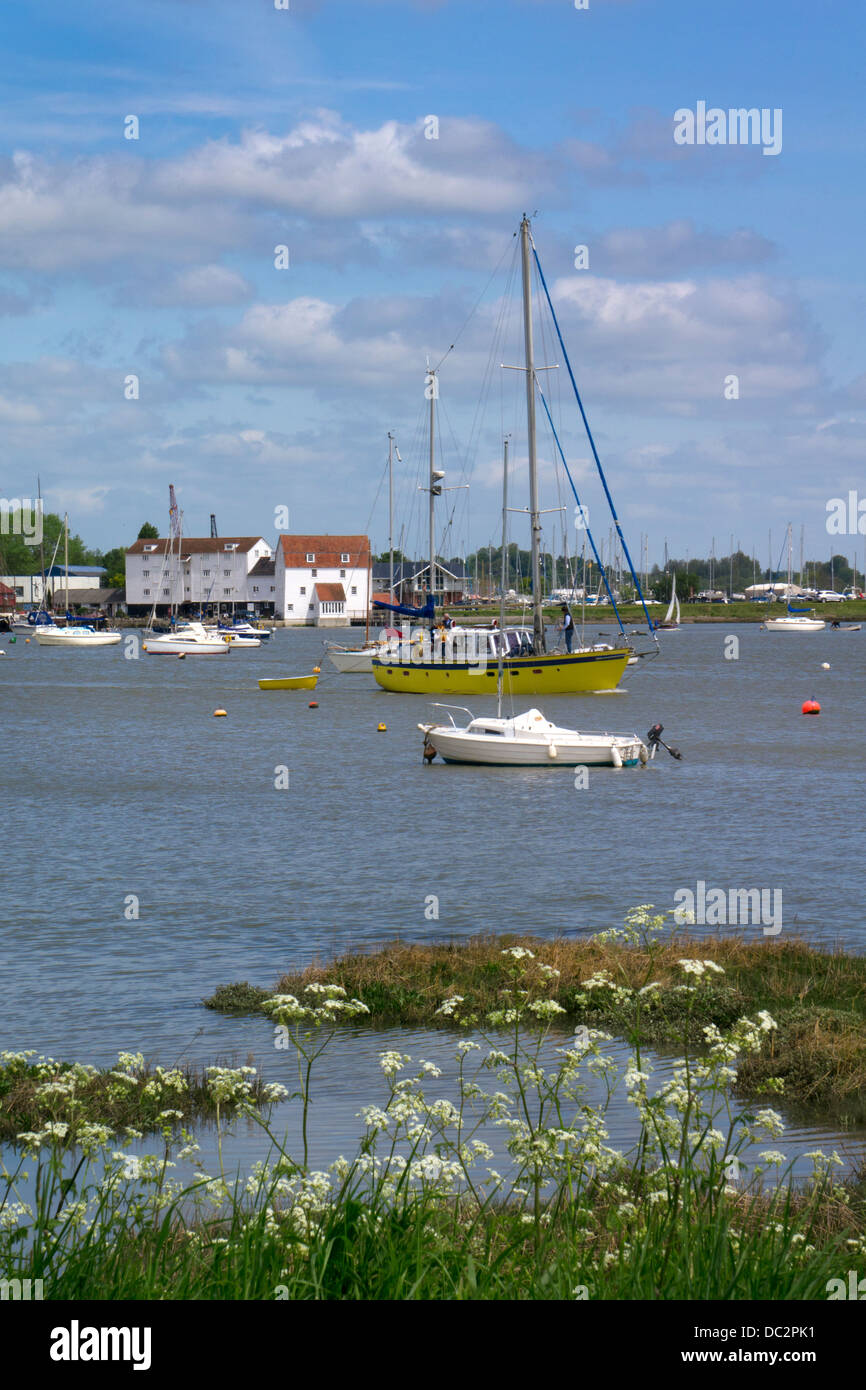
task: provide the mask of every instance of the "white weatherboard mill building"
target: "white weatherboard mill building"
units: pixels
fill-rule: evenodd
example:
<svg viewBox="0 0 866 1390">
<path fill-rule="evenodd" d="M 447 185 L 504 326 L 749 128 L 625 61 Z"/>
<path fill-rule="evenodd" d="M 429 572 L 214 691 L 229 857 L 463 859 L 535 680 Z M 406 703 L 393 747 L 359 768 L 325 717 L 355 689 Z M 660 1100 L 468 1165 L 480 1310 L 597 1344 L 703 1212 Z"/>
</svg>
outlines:
<svg viewBox="0 0 866 1390">
<path fill-rule="evenodd" d="M 366 620 L 371 594 L 371 553 L 369 537 L 361 535 L 284 535 L 279 536 L 275 553 L 275 599 L 274 616 L 290 625 L 344 626 Z"/>
<path fill-rule="evenodd" d="M 246 609 L 250 596 L 249 574 L 258 563 L 272 555 L 271 546 L 261 537 L 230 537 L 182 538 L 178 553 L 177 541 L 170 538 L 137 540 L 126 552 L 126 601 L 128 607 L 152 608 L 154 604 L 161 608 L 174 604 L 179 609 L 238 605 Z M 263 600 L 274 598 L 270 592 Z"/>
</svg>

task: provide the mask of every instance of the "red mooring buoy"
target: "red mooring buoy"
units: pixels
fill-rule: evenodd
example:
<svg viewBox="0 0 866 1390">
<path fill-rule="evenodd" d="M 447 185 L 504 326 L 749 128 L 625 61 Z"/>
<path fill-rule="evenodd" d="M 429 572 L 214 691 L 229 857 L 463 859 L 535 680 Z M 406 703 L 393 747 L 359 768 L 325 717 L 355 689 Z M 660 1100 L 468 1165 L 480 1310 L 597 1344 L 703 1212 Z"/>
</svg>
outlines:
<svg viewBox="0 0 866 1390">
<path fill-rule="evenodd" d="M 314 709 L 318 708 L 318 702 L 314 701 L 310 701 L 308 707 Z"/>
<path fill-rule="evenodd" d="M 816 715 L 820 714 L 821 710 L 820 704 L 816 700 L 812 699 L 804 702 L 802 706 L 802 714 L 807 715 Z"/>
</svg>

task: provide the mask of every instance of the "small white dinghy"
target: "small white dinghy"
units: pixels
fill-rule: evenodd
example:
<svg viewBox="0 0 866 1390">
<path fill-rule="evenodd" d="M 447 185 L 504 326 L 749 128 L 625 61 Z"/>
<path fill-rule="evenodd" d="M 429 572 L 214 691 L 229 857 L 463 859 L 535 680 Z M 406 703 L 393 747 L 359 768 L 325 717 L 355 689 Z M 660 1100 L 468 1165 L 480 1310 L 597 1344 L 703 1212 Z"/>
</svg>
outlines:
<svg viewBox="0 0 866 1390">
<path fill-rule="evenodd" d="M 546 719 L 538 709 L 533 708 L 512 718 L 489 716 L 473 718 L 471 712 L 460 707 L 442 705 L 435 708 L 463 710 L 470 718 L 465 727 L 459 727 L 450 713 L 448 724 L 418 724 L 425 736 L 425 757 L 431 760 L 438 753 L 444 761 L 505 766 L 633 766 L 646 763 L 649 756 L 647 747 L 637 735 L 602 732 L 582 732 L 557 726 Z"/>
</svg>

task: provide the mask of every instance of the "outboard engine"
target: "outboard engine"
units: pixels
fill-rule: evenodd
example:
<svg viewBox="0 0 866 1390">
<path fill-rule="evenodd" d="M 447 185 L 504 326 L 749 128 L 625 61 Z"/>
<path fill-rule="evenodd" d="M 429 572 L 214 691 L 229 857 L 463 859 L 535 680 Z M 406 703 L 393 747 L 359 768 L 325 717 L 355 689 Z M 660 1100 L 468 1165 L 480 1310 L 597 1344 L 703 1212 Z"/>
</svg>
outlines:
<svg viewBox="0 0 866 1390">
<path fill-rule="evenodd" d="M 652 726 L 647 735 L 647 739 L 650 750 L 650 758 L 653 759 L 659 746 L 664 747 L 675 760 L 682 760 L 682 754 L 679 749 L 669 746 L 662 740 L 661 736 L 664 726 L 658 723 Z"/>
</svg>

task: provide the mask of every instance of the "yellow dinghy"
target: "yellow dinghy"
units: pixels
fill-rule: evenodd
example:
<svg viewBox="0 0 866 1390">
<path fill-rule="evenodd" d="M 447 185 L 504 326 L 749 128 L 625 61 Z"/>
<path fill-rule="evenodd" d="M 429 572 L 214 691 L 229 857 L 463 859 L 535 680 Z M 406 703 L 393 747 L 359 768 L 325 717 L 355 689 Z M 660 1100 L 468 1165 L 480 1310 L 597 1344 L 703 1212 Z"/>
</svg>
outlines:
<svg viewBox="0 0 866 1390">
<path fill-rule="evenodd" d="M 315 689 L 318 678 L 317 674 L 304 675 L 306 676 L 259 679 L 258 683 L 260 690 L 296 690 L 301 689 L 310 690 Z"/>
</svg>

